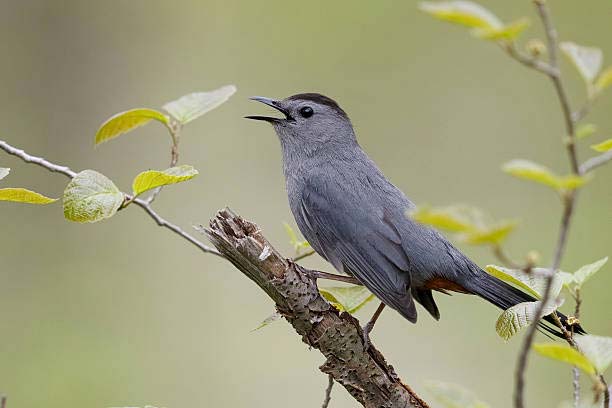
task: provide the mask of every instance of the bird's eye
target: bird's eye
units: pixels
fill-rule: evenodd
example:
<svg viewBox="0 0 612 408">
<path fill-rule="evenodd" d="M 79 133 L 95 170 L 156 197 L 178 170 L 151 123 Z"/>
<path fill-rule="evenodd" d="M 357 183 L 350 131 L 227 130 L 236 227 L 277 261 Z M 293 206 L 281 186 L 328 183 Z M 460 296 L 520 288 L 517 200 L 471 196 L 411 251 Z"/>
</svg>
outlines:
<svg viewBox="0 0 612 408">
<path fill-rule="evenodd" d="M 301 116 L 305 118 L 308 118 L 312 116 L 314 112 L 312 108 L 308 106 L 304 106 L 306 107 L 302 107 L 299 111 Z"/>
</svg>

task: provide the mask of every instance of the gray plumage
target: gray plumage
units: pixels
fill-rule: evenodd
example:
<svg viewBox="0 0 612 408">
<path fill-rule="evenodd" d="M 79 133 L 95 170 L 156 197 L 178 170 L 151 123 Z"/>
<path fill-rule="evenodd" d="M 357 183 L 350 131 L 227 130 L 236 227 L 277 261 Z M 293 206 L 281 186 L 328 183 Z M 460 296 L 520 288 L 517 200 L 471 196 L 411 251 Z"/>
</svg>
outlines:
<svg viewBox="0 0 612 408">
<path fill-rule="evenodd" d="M 359 146 L 348 115 L 331 99 L 319 94 L 298 94 L 280 101 L 259 97 L 252 98 L 285 113 L 285 119 L 254 115 L 248 118 L 271 122 L 278 136 L 282 147 L 284 173 L 290 207 L 300 231 L 316 252 L 333 265 L 337 270 L 354 276 L 383 302 L 414 323 L 417 319 L 416 300 L 437 320 L 440 315 L 431 290 L 444 292 L 448 290 L 478 295 L 504 309 L 521 302 L 536 300 L 530 296 L 484 272 L 437 231 L 412 220 L 405 213 L 415 206 L 398 188 L 388 181 L 376 165 Z"/>
</svg>

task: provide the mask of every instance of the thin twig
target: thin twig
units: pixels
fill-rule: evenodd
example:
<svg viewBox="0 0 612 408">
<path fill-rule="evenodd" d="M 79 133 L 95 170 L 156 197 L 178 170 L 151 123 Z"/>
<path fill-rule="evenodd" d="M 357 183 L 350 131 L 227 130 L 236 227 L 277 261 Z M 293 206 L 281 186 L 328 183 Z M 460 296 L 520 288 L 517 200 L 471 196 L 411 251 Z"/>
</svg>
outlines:
<svg viewBox="0 0 612 408">
<path fill-rule="evenodd" d="M 170 167 L 174 167 L 177 165 L 179 157 L 179 152 L 178 148 L 180 139 L 180 133 L 182 129 L 182 125 L 178 122 L 171 122 L 165 126 L 168 130 L 172 139 Z M 163 188 L 163 186 L 158 186 L 160 187 L 155 188 L 152 193 L 147 200 L 146 200 L 148 204 L 152 204 L 159 194 Z"/>
<path fill-rule="evenodd" d="M 522 267 L 521 266 L 510 258 L 504 251 L 501 245 L 494 245 L 492 248 L 493 253 L 495 256 L 503 265 L 513 269 L 519 269 Z"/>
<path fill-rule="evenodd" d="M 0 408 L 6 408 L 6 404 L 7 398 L 5 395 L 2 395 L 0 398 Z"/>
<path fill-rule="evenodd" d="M 332 375 L 328 375 L 328 385 L 325 391 L 325 395 L 324 400 L 322 404 L 322 408 L 328 408 L 331 398 L 331 393 L 333 388 L 334 382 L 333 376 Z"/>
<path fill-rule="evenodd" d="M 560 229 L 553 261 L 551 276 L 546 279 L 546 284 L 539 304 L 535 311 L 536 319 L 529 327 L 520 352 L 517 366 L 514 396 L 514 408 L 524 408 L 525 373 L 530 352 L 537 328 L 537 324 L 550 297 L 554 275 L 559 269 L 566 246 L 568 233 L 576 197 L 576 191 L 571 191 L 564 196 L 563 202 L 564 206 Z M 567 134 L 566 147 L 572 171 L 576 175 L 580 174 L 580 170 L 575 145 L 575 125 L 568 97 L 562 82 L 558 61 L 558 45 L 557 32 L 551 20 L 550 14 L 544 0 L 533 0 L 545 30 L 547 39 L 547 47 L 549 55 L 549 64 L 552 69 L 547 75 L 553 83 L 561 106 Z M 558 318 L 554 311 L 552 316 L 561 329 L 568 342 L 573 345 L 573 340 Z"/>
<path fill-rule="evenodd" d="M 294 257 L 292 260 L 295 262 L 296 262 L 312 255 L 316 253 L 314 250 L 310 250 L 312 251 L 309 251 Z"/>
<path fill-rule="evenodd" d="M 580 372 L 578 368 L 573 366 L 572 370 L 573 378 L 573 402 L 574 408 L 579 408 L 580 404 Z"/>
<path fill-rule="evenodd" d="M 160 226 L 168 229 L 190 242 L 204 252 L 213 254 L 219 256 L 223 256 L 214 248 L 206 245 L 187 233 L 178 226 L 168 221 L 155 212 L 151 206 L 147 201 L 137 198 L 132 201 L 140 207 Z M 77 173 L 72 170 L 68 167 L 55 164 L 43 158 L 30 155 L 23 150 L 13 147 L 4 141 L 0 140 L 0 148 L 6 152 L 19 158 L 28 163 L 32 163 L 40 166 L 50 171 L 60 173 L 70 178 L 75 177 Z"/>
<path fill-rule="evenodd" d="M 528 67 L 545 74 L 550 76 L 556 74 L 551 66 L 551 65 L 535 57 L 530 56 L 524 53 L 517 49 L 515 43 L 502 43 L 501 46 L 504 51 L 511 57 L 520 63 Z"/>
</svg>

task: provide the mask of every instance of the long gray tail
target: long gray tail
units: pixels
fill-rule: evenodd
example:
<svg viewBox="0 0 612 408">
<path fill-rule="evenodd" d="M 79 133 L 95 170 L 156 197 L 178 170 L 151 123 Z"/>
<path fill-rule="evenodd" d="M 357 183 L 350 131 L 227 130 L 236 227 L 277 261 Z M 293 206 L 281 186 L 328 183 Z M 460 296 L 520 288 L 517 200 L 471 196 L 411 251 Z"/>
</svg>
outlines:
<svg viewBox="0 0 612 408">
<path fill-rule="evenodd" d="M 481 270 L 478 278 L 470 281 L 469 287 L 465 287 L 472 293 L 488 301 L 501 309 L 505 310 L 519 303 L 537 301 L 534 297 L 516 288 Z M 542 319 L 551 325 L 540 322 L 539 325 L 541 329 L 563 339 L 563 335 L 556 325 L 552 316 L 548 315 Z M 568 331 L 573 329 L 574 333 L 583 334 L 586 333 L 579 324 L 569 325 L 567 321 L 567 317 L 558 311 L 557 313 L 558 318 Z"/>
</svg>

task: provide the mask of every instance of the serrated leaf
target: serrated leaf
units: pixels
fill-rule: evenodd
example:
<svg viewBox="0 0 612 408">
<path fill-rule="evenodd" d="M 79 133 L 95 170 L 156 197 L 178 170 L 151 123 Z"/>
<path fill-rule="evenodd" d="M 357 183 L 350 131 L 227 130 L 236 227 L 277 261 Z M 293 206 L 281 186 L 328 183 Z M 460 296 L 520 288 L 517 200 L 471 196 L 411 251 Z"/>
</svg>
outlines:
<svg viewBox="0 0 612 408">
<path fill-rule="evenodd" d="M 53 199 L 32 191 L 22 188 L 4 188 L 0 190 L 0 201 L 7 201 L 24 203 L 31 204 L 36 204 L 43 205 L 52 203 L 58 200 L 57 199 Z"/>
<path fill-rule="evenodd" d="M 612 149 L 612 139 L 609 139 L 605 141 L 598 144 L 592 145 L 591 146 L 592 149 L 598 152 L 604 152 L 608 151 Z"/>
<path fill-rule="evenodd" d="M 356 312 L 368 302 L 372 300 L 374 297 L 365 287 L 355 285 L 351 286 L 339 286 L 335 287 L 319 288 L 321 295 L 341 311 L 352 314 Z"/>
<path fill-rule="evenodd" d="M 198 171 L 190 165 L 182 165 L 180 166 L 170 168 L 163 171 L 151 170 L 140 173 L 135 178 L 133 182 L 133 195 L 139 195 L 146 191 L 162 186 L 186 181 L 198 175 Z"/>
<path fill-rule="evenodd" d="M 579 368 L 588 374 L 595 374 L 595 369 L 593 365 L 586 356 L 582 354 L 568 345 L 548 343 L 533 344 L 533 349 L 540 354 L 544 356 L 552 359 L 570 364 Z"/>
<path fill-rule="evenodd" d="M 262 321 L 257 327 L 250 331 L 256 331 L 265 327 L 274 322 L 279 320 L 282 316 L 278 311 L 275 311 L 275 312 Z"/>
<path fill-rule="evenodd" d="M 584 354 L 597 370 L 601 374 L 607 370 L 612 363 L 612 338 L 592 335 L 581 335 L 574 338 L 580 350 Z"/>
<path fill-rule="evenodd" d="M 420 2 L 419 9 L 429 14 L 438 19 L 454 23 L 473 28 L 501 28 L 503 24 L 493 13 L 480 5 L 469 1 L 446 1 L 442 2 Z"/>
<path fill-rule="evenodd" d="M 146 124 L 152 120 L 156 120 L 167 125 L 169 121 L 168 117 L 161 112 L 152 109 L 144 108 L 138 108 L 119 113 L 113 116 L 103 123 L 96 133 L 95 145 L 105 142 Z"/>
<path fill-rule="evenodd" d="M 516 227 L 517 223 L 513 221 L 505 221 L 487 228 L 474 230 L 469 232 L 464 235 L 464 241 L 471 245 L 492 244 L 500 245 Z"/>
<path fill-rule="evenodd" d="M 579 139 L 583 139 L 592 135 L 597 131 L 597 126 L 593 124 L 589 123 L 581 125 L 577 128 L 576 133 L 576 137 Z"/>
<path fill-rule="evenodd" d="M 583 266 L 573 274 L 574 282 L 580 287 L 592 276 L 602 268 L 608 261 L 608 257 L 605 257 L 591 264 L 585 265 Z"/>
<path fill-rule="evenodd" d="M 611 85 L 612 85 L 612 66 L 610 67 L 609 67 L 600 74 L 595 84 L 595 87 L 598 92 L 600 92 Z"/>
<path fill-rule="evenodd" d="M 221 105 L 229 99 L 236 91 L 235 85 L 228 85 L 212 91 L 192 93 L 164 105 L 163 108 L 182 124 L 190 122 Z"/>
<path fill-rule="evenodd" d="M 508 340 L 522 329 L 528 326 L 536 320 L 536 312 L 541 302 L 536 300 L 535 302 L 523 302 L 509 308 L 501 313 L 496 323 L 496 331 L 499 336 L 506 341 Z M 560 302 L 556 298 L 551 296 L 550 300 L 544 308 L 540 317 L 550 314 L 560 306 Z"/>
<path fill-rule="evenodd" d="M 72 221 L 83 223 L 87 222 L 92 223 L 111 217 L 116 213 L 124 201 L 124 195 L 115 185 L 112 181 L 102 174 L 92 170 L 84 170 L 77 174 L 69 183 L 64 192 L 63 202 L 65 218 Z"/>
<path fill-rule="evenodd" d="M 443 408 L 489 408 L 489 405 L 479 400 L 471 391 L 467 390 L 459 385 L 441 382 L 428 382 L 425 387 L 441 405 Z"/>
<path fill-rule="evenodd" d="M 563 42 L 559 45 L 561 49 L 574 65 L 587 84 L 592 84 L 601 69 L 603 58 L 603 54 L 600 48 L 594 47 L 585 47 L 572 42 Z"/>
<path fill-rule="evenodd" d="M 10 172 L 10 168 L 0 168 L 0 180 L 1 180 L 7 176 Z"/>
<path fill-rule="evenodd" d="M 521 18 L 511 23 L 501 26 L 503 27 L 495 28 L 490 27 L 474 29 L 473 33 L 476 37 L 487 40 L 499 41 L 500 40 L 515 40 L 530 24 L 528 18 Z"/>
<path fill-rule="evenodd" d="M 558 191 L 563 190 L 572 190 L 577 188 L 586 183 L 587 178 L 574 175 L 570 175 L 561 177 L 554 174 L 551 170 L 546 167 L 527 160 L 519 159 L 515 159 L 503 165 L 502 169 L 507 173 L 519 178 L 536 182 L 550 187 Z"/>
</svg>

